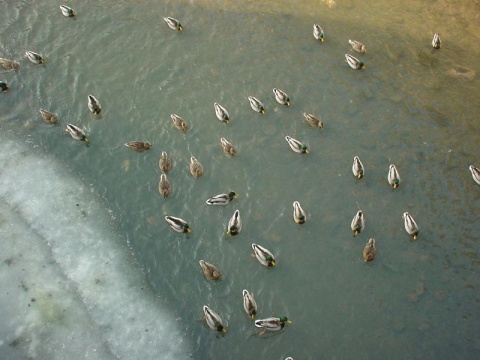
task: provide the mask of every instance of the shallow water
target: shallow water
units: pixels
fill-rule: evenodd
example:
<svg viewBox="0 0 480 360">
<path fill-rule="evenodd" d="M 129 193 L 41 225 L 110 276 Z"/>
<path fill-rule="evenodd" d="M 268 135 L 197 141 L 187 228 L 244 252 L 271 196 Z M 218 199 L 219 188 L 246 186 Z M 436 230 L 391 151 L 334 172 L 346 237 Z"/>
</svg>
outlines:
<svg viewBox="0 0 480 360">
<path fill-rule="evenodd" d="M 31 281 L 45 282 L 62 276 L 70 285 L 61 308 L 67 319 L 85 318 L 85 323 L 70 331 L 76 335 L 90 328 L 101 337 L 96 346 L 115 358 L 266 358 L 270 359 L 367 358 L 472 358 L 479 353 L 478 269 L 479 189 L 467 169 L 470 164 L 480 167 L 478 126 L 479 52 L 479 6 L 473 1 L 402 2 L 308 1 L 192 1 L 92 2 L 74 5 L 79 15 L 74 19 L 62 18 L 56 2 L 0 2 L 0 56 L 20 60 L 20 71 L 0 74 L 12 87 L 0 96 L 2 143 L 17 140 L 10 155 L 4 146 L 2 160 L 11 165 L 2 169 L 3 235 L 39 227 L 43 233 L 35 243 L 42 251 L 63 254 L 48 260 L 49 273 L 32 272 Z M 98 298 L 83 295 L 102 257 L 93 253 L 82 278 L 71 276 L 74 266 L 61 260 L 69 250 L 47 239 L 69 234 L 69 227 L 42 226 L 42 215 L 50 206 L 36 187 L 11 180 L 19 155 L 45 157 L 61 176 L 53 184 L 83 188 L 73 197 L 58 195 L 63 200 L 54 211 L 65 216 L 67 224 L 76 224 L 80 215 L 72 211 L 87 186 L 96 200 L 89 213 L 96 219 L 110 215 L 111 221 L 98 221 L 86 235 L 90 242 L 106 231 L 102 249 L 134 254 L 135 261 L 125 263 L 124 273 L 108 272 L 115 279 L 142 282 L 141 271 L 155 294 L 163 300 L 154 311 L 156 335 L 172 329 L 174 341 L 159 338 L 124 336 L 130 322 L 109 319 L 115 311 L 99 312 L 133 293 L 141 303 L 138 286 L 116 292 L 113 284 Z M 71 349 L 68 358 L 87 358 L 89 349 L 68 338 L 59 337 L 59 317 L 49 316 L 43 342 L 33 342 L 39 322 L 30 312 L 22 319 L 3 314 L 9 325 L 3 327 L 1 347 L 22 357 L 64 358 L 58 342 Z M 258 318 L 286 315 L 294 321 L 282 333 L 261 335 L 243 311 L 241 293 L 244 288 L 254 293 L 259 307 Z M 167 200 L 158 195 L 158 159 L 163 149 L 175 160 L 169 176 L 174 191 Z M 220 314 L 228 326 L 228 334 L 219 338 L 202 323 L 202 306 L 206 304 Z M 269 248 L 277 258 L 277 267 L 266 270 L 250 255 L 253 242 Z M 197 263 L 201 258 L 218 265 L 225 277 L 219 284 L 206 282 Z M 163 218 L 168 214 L 186 219 L 194 230 L 187 236 L 172 232 Z M 226 207 L 207 207 L 206 198 L 233 189 L 240 197 Z M 68 137 L 63 130 L 68 122 L 85 127 L 90 139 L 89 147 Z M 236 208 L 242 213 L 243 230 L 236 238 L 225 235 L 225 227 Z M 414 242 L 404 231 L 402 212 L 412 213 L 420 228 L 420 239 Z M 312 153 L 302 156 L 291 151 L 283 138 L 288 135 L 308 143 Z M 365 231 L 353 238 L 349 223 L 359 208 L 365 213 Z M 403 180 L 399 188 L 392 191 L 385 180 L 390 163 L 395 163 Z M 377 240 L 377 259 L 366 265 L 361 250 L 371 236 Z M 292 220 L 292 202 L 298 199 L 307 213 L 307 223 L 299 227 Z M 131 140 L 149 140 L 154 146 L 149 152 L 135 153 L 122 145 Z M 195 180 L 188 171 L 189 156 L 196 156 L 205 167 L 205 175 Z M 324 130 L 309 128 L 301 115 L 302 110 L 323 117 Z M 101 117 L 92 117 L 86 105 L 87 94 L 96 95 L 103 107 Z M 231 124 L 221 124 L 215 117 L 212 103 L 219 102 L 231 113 Z M 239 148 L 237 158 L 225 158 L 218 142 L 223 136 Z M 350 171 L 354 155 L 358 155 L 367 169 L 364 179 L 356 180 Z M 39 107 L 58 113 L 60 125 L 45 125 L 38 114 Z M 192 127 L 184 134 L 171 126 L 170 113 L 181 115 Z M 346 52 L 364 60 L 367 70 L 351 70 L 343 59 Z M 186 28 L 181 34 L 170 30 L 162 20 L 165 15 L 179 18 Z M 247 101 L 249 94 L 259 98 L 266 105 L 266 115 L 254 114 Z M 289 108 L 275 102 L 272 87 L 284 89 L 293 101 Z M 26 50 L 40 51 L 47 64 L 38 66 L 21 57 Z M 355 54 L 347 42 L 350 37 L 367 44 L 367 54 Z M 327 33 L 325 43 L 314 42 L 312 24 L 319 23 Z M 434 32 L 442 34 L 443 48 L 434 52 L 430 44 Z M 74 255 L 84 250 L 74 235 L 67 239 Z M 43 182 L 50 177 L 35 166 L 31 177 Z M 4 262 L 2 277 L 20 280 Z M 147 294 L 142 313 L 153 311 Z M 159 352 L 172 342 L 183 348 Z M 149 318 L 141 315 L 132 334 Z M 77 341 L 91 345 L 96 335 Z M 15 214 L 20 213 L 27 220 L 16 223 Z M 13 300 L 3 291 L 4 304 Z M 79 305 L 69 299 L 79 294 Z M 127 314 L 135 318 L 135 306 Z"/>
</svg>

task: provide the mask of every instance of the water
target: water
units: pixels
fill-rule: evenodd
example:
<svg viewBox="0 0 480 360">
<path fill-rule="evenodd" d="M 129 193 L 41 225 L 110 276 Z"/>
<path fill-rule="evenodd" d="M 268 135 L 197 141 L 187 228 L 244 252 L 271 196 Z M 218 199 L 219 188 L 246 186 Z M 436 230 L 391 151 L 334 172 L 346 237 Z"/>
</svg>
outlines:
<svg viewBox="0 0 480 360">
<path fill-rule="evenodd" d="M 2 283 L 12 282 L 2 294 L 2 307 L 18 306 L 16 314 L 2 313 L 1 350 L 11 358 L 233 358 L 306 359 L 331 358 L 472 358 L 479 353 L 478 237 L 479 189 L 468 172 L 468 165 L 480 166 L 476 121 L 478 109 L 478 5 L 473 2 L 384 2 L 322 1 L 228 2 L 220 1 L 112 2 L 72 4 L 79 14 L 75 20 L 62 17 L 55 1 L 0 2 L 1 34 L 0 56 L 20 60 L 21 70 L 0 75 L 12 88 L 1 96 L 2 162 L 2 238 L 13 239 L 2 248 Z M 242 310 L 241 293 L 244 287 L 256 295 L 260 317 L 287 315 L 293 322 L 281 334 L 261 336 Z M 158 193 L 158 159 L 163 149 L 173 157 L 172 194 L 166 201 Z M 223 316 L 229 331 L 222 339 L 202 323 L 202 306 L 206 304 Z M 277 268 L 265 269 L 250 254 L 253 241 L 268 248 L 277 256 Z M 200 258 L 218 265 L 225 277 L 219 284 L 206 282 L 197 263 Z M 186 218 L 193 230 L 189 237 L 172 232 L 162 218 L 167 214 Z M 403 230 L 402 212 L 409 211 L 420 225 L 420 239 L 414 243 Z M 68 122 L 87 128 L 91 147 L 70 139 L 63 129 Z M 207 207 L 206 198 L 230 190 L 241 196 L 227 207 Z M 235 209 L 239 209 L 245 226 L 240 235 L 231 239 L 224 230 Z M 306 157 L 291 152 L 284 138 L 286 134 L 306 142 L 312 150 Z M 359 208 L 365 213 L 366 231 L 354 238 L 348 225 Z M 374 263 L 364 264 L 361 251 L 370 236 L 376 239 L 378 253 Z M 306 225 L 296 226 L 292 219 L 292 202 L 298 199 L 308 214 Z M 390 162 L 397 166 L 404 182 L 392 191 L 385 180 Z M 133 139 L 151 141 L 153 149 L 140 155 L 122 146 Z M 94 94 L 104 106 L 100 118 L 91 117 L 86 106 L 87 94 Z M 205 165 L 205 175 L 195 180 L 188 172 L 188 160 L 193 155 Z M 236 158 L 226 158 L 219 147 L 220 136 L 229 139 L 240 151 Z M 350 172 L 354 155 L 359 155 L 366 168 L 366 178 L 357 181 Z M 302 117 L 302 110 L 323 117 L 325 130 L 309 128 Z M 231 124 L 222 124 L 215 118 L 212 102 L 220 102 L 231 114 Z M 58 113 L 61 124 L 51 127 L 40 121 L 39 107 Z M 26 50 L 40 51 L 46 58 L 46 66 L 36 66 L 21 57 Z M 354 72 L 344 61 L 345 52 L 363 59 L 368 69 Z M 171 126 L 170 113 L 182 116 L 192 126 L 185 135 Z M 276 103 L 271 89 L 276 86 L 289 94 L 293 104 L 287 108 Z M 251 111 L 247 98 L 250 94 L 262 100 L 268 111 L 262 116 Z M 170 30 L 161 18 L 174 15 L 186 26 L 182 34 Z M 327 35 L 323 45 L 315 42 L 311 33 L 312 23 L 320 23 Z M 366 44 L 368 54 L 354 54 L 346 41 L 351 37 Z M 429 44 L 435 31 L 442 35 L 443 49 L 434 52 Z M 114 265 L 103 269 L 105 257 Z"/>
</svg>

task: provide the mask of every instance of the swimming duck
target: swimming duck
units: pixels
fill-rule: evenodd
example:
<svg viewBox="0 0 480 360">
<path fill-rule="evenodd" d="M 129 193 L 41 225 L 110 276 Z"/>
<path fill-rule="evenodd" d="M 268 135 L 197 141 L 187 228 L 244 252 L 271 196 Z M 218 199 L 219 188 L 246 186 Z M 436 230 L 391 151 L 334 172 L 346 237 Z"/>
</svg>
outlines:
<svg viewBox="0 0 480 360">
<path fill-rule="evenodd" d="M 43 109 L 38 110 L 41 114 L 42 119 L 48 124 L 54 124 L 58 122 L 58 116 L 55 114 L 50 112 Z"/>
<path fill-rule="evenodd" d="M 228 141 L 224 138 L 222 137 L 220 140 L 221 146 L 225 155 L 235 156 L 237 153 L 237 151 L 235 147 Z"/>
<path fill-rule="evenodd" d="M 163 173 L 167 173 L 171 170 L 172 164 L 172 163 L 168 155 L 165 151 L 162 151 L 161 158 L 160 156 L 159 163 L 159 167 Z"/>
<path fill-rule="evenodd" d="M 101 111 L 101 106 L 99 101 L 92 95 L 88 95 L 88 107 L 92 114 L 93 113 L 95 115 L 99 114 Z"/>
<path fill-rule="evenodd" d="M 183 27 L 179 21 L 174 18 L 170 17 L 165 17 L 164 19 L 165 21 L 172 30 L 182 31 L 183 29 Z"/>
<path fill-rule="evenodd" d="M 159 193 L 165 198 L 167 198 L 170 194 L 172 189 L 171 184 L 166 175 L 165 174 L 161 174 L 158 187 Z"/>
<path fill-rule="evenodd" d="M 257 312 L 257 305 L 255 299 L 254 300 L 253 294 L 249 293 L 245 288 L 242 293 L 243 295 L 243 304 L 245 312 L 254 320 Z"/>
<path fill-rule="evenodd" d="M 26 51 L 26 57 L 32 62 L 36 64 L 43 64 L 45 61 L 41 54 L 31 51 Z"/>
<path fill-rule="evenodd" d="M 440 49 L 441 45 L 441 41 L 440 37 L 438 33 L 435 33 L 432 40 L 432 45 L 434 49 Z"/>
<path fill-rule="evenodd" d="M 227 194 L 220 194 L 212 197 L 205 201 L 209 205 L 226 205 L 234 199 L 234 197 L 238 197 L 238 195 L 234 192 L 230 192 Z"/>
<path fill-rule="evenodd" d="M 192 156 L 190 160 L 190 171 L 193 176 L 196 177 L 202 176 L 204 172 L 204 169 L 202 165 L 196 158 Z"/>
<path fill-rule="evenodd" d="M 360 53 L 367 53 L 365 45 L 360 42 L 353 40 L 348 40 L 349 44 L 351 45 L 354 50 Z"/>
<path fill-rule="evenodd" d="M 86 142 L 86 143 L 89 141 L 86 135 L 85 134 L 84 130 L 72 124 L 68 124 L 66 128 L 66 132 L 74 139 Z"/>
<path fill-rule="evenodd" d="M 3 91 L 1 92 L 8 90 L 9 88 L 8 84 L 4 81 L 0 81 L 0 91 Z"/>
<path fill-rule="evenodd" d="M 175 231 L 181 233 L 187 233 L 191 232 L 191 228 L 189 226 L 187 222 L 180 218 L 171 216 L 165 216 L 165 219 L 171 228 Z"/>
<path fill-rule="evenodd" d="M 411 215 L 407 212 L 404 212 L 403 216 L 405 229 L 408 234 L 413 237 L 414 240 L 417 240 L 419 234 L 419 230 L 417 225 L 415 221 Z"/>
<path fill-rule="evenodd" d="M 365 67 L 364 63 L 360 61 L 356 58 L 348 54 L 345 54 L 345 57 L 347 62 L 350 67 L 357 70 L 364 69 Z"/>
<path fill-rule="evenodd" d="M 206 305 L 203 307 L 204 315 L 206 323 L 210 329 L 218 331 L 223 333 L 224 335 L 227 331 L 227 329 L 223 324 L 223 322 L 219 315 L 212 310 L 207 306 Z"/>
<path fill-rule="evenodd" d="M 291 136 L 286 136 L 285 139 L 289 145 L 291 149 L 295 152 L 300 153 L 309 153 L 309 149 L 308 149 L 307 145 L 303 144 L 299 141 L 295 139 L 290 137 Z"/>
<path fill-rule="evenodd" d="M 18 70 L 20 65 L 19 64 L 19 63 L 13 60 L 2 58 L 0 58 L 0 65 L 2 65 L 5 69 L 10 70 Z"/>
<path fill-rule="evenodd" d="M 283 91 L 279 89 L 275 88 L 273 88 L 274 95 L 277 102 L 283 105 L 285 105 L 289 106 L 290 104 L 290 100 L 287 94 Z"/>
<path fill-rule="evenodd" d="M 399 185 L 401 181 L 399 174 L 395 165 L 391 164 L 389 167 L 388 177 L 387 175 L 388 182 L 393 188 L 397 188 Z"/>
<path fill-rule="evenodd" d="M 256 98 L 252 96 L 249 96 L 248 99 L 250 103 L 251 108 L 255 111 L 260 113 L 263 114 L 266 112 L 264 105 Z"/>
<path fill-rule="evenodd" d="M 324 40 L 324 32 L 322 28 L 319 25 L 315 24 L 313 26 L 313 35 L 316 40 L 320 40 L 322 43 Z"/>
<path fill-rule="evenodd" d="M 228 124 L 230 120 L 229 115 L 229 114 L 225 108 L 219 104 L 215 102 L 214 105 L 215 113 L 219 121 L 224 122 Z"/>
<path fill-rule="evenodd" d="M 151 147 L 151 143 L 147 142 L 139 141 L 131 141 L 124 144 L 127 147 L 137 152 L 143 152 L 150 149 Z"/>
<path fill-rule="evenodd" d="M 188 128 L 188 124 L 184 121 L 184 119 L 179 116 L 175 114 L 171 114 L 171 117 L 173 124 L 176 128 L 185 132 Z"/>
<path fill-rule="evenodd" d="M 303 112 L 303 115 L 311 127 L 316 127 L 322 129 L 323 129 L 324 126 L 322 121 L 313 115 L 305 112 Z"/>
<path fill-rule="evenodd" d="M 210 263 L 200 259 L 199 264 L 200 266 L 204 275 L 208 280 L 212 280 L 217 281 L 221 279 L 222 275 L 220 271 L 217 267 Z"/>
<path fill-rule="evenodd" d="M 359 233 L 363 231 L 365 226 L 363 213 L 361 212 L 363 211 L 359 210 L 354 217 L 351 223 L 351 230 L 354 232 L 354 236 L 358 235 Z"/>
<path fill-rule="evenodd" d="M 263 265 L 268 267 L 272 267 L 275 266 L 275 259 L 273 255 L 270 251 L 263 247 L 254 243 L 253 242 L 252 246 L 255 255 L 258 261 Z"/>
<path fill-rule="evenodd" d="M 263 329 L 264 330 L 258 334 L 260 335 L 264 334 L 267 331 L 273 332 L 277 332 L 283 329 L 286 323 L 291 323 L 291 322 L 286 316 L 282 316 L 278 318 L 276 317 L 272 317 L 264 319 L 260 319 L 255 321 L 255 326 Z"/>
<path fill-rule="evenodd" d="M 228 234 L 233 236 L 238 235 L 242 228 L 242 223 L 239 210 L 236 210 L 233 215 L 230 219 L 228 223 L 227 230 L 227 234 Z"/>
<path fill-rule="evenodd" d="M 356 178 L 360 179 L 364 176 L 365 172 L 364 167 L 358 156 L 355 156 L 353 161 L 352 170 L 353 173 Z"/>
<path fill-rule="evenodd" d="M 300 204 L 297 200 L 293 204 L 294 211 L 293 214 L 294 221 L 298 224 L 302 224 L 305 223 L 306 217 L 305 213 Z"/>
<path fill-rule="evenodd" d="M 65 5 L 60 5 L 60 7 L 62 14 L 66 17 L 74 17 L 75 15 L 75 13 L 73 9 Z"/>
<path fill-rule="evenodd" d="M 363 257 L 366 262 L 370 262 L 370 261 L 374 260 L 374 259 L 376 255 L 376 251 L 375 242 L 374 238 L 370 238 L 364 248 L 363 253 Z"/>
<path fill-rule="evenodd" d="M 470 164 L 469 169 L 471 172 L 473 178 L 476 183 L 480 185 L 480 169 L 477 168 Z"/>
</svg>

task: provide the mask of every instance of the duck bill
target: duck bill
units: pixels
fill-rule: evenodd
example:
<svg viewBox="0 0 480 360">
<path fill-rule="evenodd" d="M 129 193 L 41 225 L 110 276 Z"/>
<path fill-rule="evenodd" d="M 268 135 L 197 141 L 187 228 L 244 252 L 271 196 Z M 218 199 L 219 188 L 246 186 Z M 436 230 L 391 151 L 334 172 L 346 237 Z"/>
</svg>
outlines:
<svg viewBox="0 0 480 360">
<path fill-rule="evenodd" d="M 354 236 L 358 235 L 359 233 L 359 231 L 357 230 L 354 231 Z"/>
<path fill-rule="evenodd" d="M 261 114 L 265 114 L 266 111 L 262 109 L 260 112 Z"/>
<path fill-rule="evenodd" d="M 223 333 L 221 334 L 226 334 L 227 330 L 224 326 L 221 331 Z"/>
<path fill-rule="evenodd" d="M 185 231 L 188 233 L 192 232 L 191 231 L 191 229 L 189 228 Z"/>
<path fill-rule="evenodd" d="M 417 240 L 417 237 L 419 236 L 415 235 L 413 237 L 414 240 Z"/>
<path fill-rule="evenodd" d="M 251 314 L 250 318 L 251 316 L 251 319 L 255 319 L 255 314 Z"/>
<path fill-rule="evenodd" d="M 394 184 L 393 187 L 395 190 L 398 186 L 398 184 Z"/>
<path fill-rule="evenodd" d="M 291 320 L 287 320 L 287 323 L 290 324 L 293 322 Z"/>
<path fill-rule="evenodd" d="M 358 175 L 357 173 L 357 178 L 360 179 L 364 176 L 363 175 L 359 173 Z"/>
</svg>

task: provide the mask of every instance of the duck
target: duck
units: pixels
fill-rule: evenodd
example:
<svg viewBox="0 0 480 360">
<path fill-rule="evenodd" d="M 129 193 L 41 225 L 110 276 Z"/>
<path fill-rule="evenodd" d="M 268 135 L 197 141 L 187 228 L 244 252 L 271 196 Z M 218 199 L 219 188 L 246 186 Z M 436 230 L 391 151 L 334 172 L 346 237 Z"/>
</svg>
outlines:
<svg viewBox="0 0 480 360">
<path fill-rule="evenodd" d="M 188 130 L 188 125 L 184 120 L 184 119 L 179 116 L 175 114 L 171 114 L 172 124 L 173 122 L 174 127 L 185 132 Z"/>
<path fill-rule="evenodd" d="M 199 264 L 206 279 L 211 280 L 217 281 L 221 279 L 222 275 L 220 271 L 217 267 L 210 263 L 200 259 Z"/>
<path fill-rule="evenodd" d="M 363 62 L 358 60 L 358 59 L 348 54 L 345 54 L 345 57 L 348 64 L 352 69 L 361 70 L 361 69 L 365 69 L 365 66 Z"/>
<path fill-rule="evenodd" d="M 58 122 L 58 117 L 57 115 L 53 113 L 43 109 L 39 109 L 39 111 L 43 120 L 48 124 L 54 124 Z"/>
<path fill-rule="evenodd" d="M 439 34 L 437 33 L 435 33 L 432 40 L 432 45 L 434 49 L 440 49 L 441 45 L 441 39 Z"/>
<path fill-rule="evenodd" d="M 242 223 L 239 210 L 236 210 L 233 215 L 230 219 L 228 223 L 227 230 L 227 234 L 234 236 L 239 234 L 242 228 Z"/>
<path fill-rule="evenodd" d="M 364 261 L 367 262 L 373 261 L 376 255 L 376 251 L 375 242 L 374 238 L 370 238 L 367 243 L 365 247 L 364 246 L 363 255 Z"/>
<path fill-rule="evenodd" d="M 216 195 L 206 200 L 206 204 L 211 205 L 226 205 L 231 202 L 234 198 L 239 196 L 234 192 L 232 191 L 227 194 L 222 194 Z"/>
<path fill-rule="evenodd" d="M 39 64 L 44 64 L 45 62 L 44 57 L 43 59 L 42 55 L 32 51 L 26 51 L 25 55 L 32 63 Z"/>
<path fill-rule="evenodd" d="M 413 237 L 414 240 L 417 240 L 419 234 L 419 230 L 417 225 L 415 221 L 411 215 L 407 212 L 404 212 L 403 215 L 405 229 L 408 234 Z"/>
<path fill-rule="evenodd" d="M 323 129 L 324 125 L 322 121 L 313 115 L 305 112 L 303 112 L 303 115 L 310 126 L 318 128 Z"/>
<path fill-rule="evenodd" d="M 66 128 L 66 132 L 74 139 L 82 141 L 88 143 L 89 140 L 85 134 L 84 130 L 72 124 L 68 124 Z"/>
<path fill-rule="evenodd" d="M 250 293 L 245 288 L 242 292 L 243 298 L 243 305 L 244 309 L 247 314 L 251 319 L 255 319 L 255 318 L 257 311 L 257 305 L 255 300 L 253 296 L 254 295 Z"/>
<path fill-rule="evenodd" d="M 306 219 L 306 215 L 303 209 L 298 201 L 295 201 L 293 204 L 294 212 L 293 210 L 293 215 L 294 221 L 298 224 L 304 224 Z"/>
<path fill-rule="evenodd" d="M 172 17 L 165 17 L 164 19 L 168 26 L 173 30 L 182 31 L 183 29 L 183 27 L 181 23 L 176 19 Z"/>
<path fill-rule="evenodd" d="M 92 114 L 96 115 L 100 113 L 101 111 L 101 106 L 99 101 L 92 95 L 88 95 L 88 107 Z"/>
<path fill-rule="evenodd" d="M 367 53 L 365 45 L 358 41 L 349 39 L 348 41 L 350 45 L 351 45 L 354 50 L 360 53 Z"/>
<path fill-rule="evenodd" d="M 228 124 L 230 121 L 229 114 L 227 110 L 222 106 L 219 104 L 215 102 L 214 105 L 214 107 L 215 113 L 219 121 L 224 122 Z"/>
<path fill-rule="evenodd" d="M 275 88 L 273 88 L 274 95 L 277 102 L 283 105 L 285 105 L 289 106 L 290 104 L 290 100 L 287 94 L 283 91 L 279 89 Z"/>
<path fill-rule="evenodd" d="M 180 218 L 171 216 L 165 216 L 165 221 L 169 224 L 170 228 L 177 232 L 182 233 L 189 233 L 191 232 L 191 228 L 189 226 L 187 222 Z"/>
<path fill-rule="evenodd" d="M 150 149 L 152 145 L 151 144 L 150 142 L 146 141 L 131 141 L 124 144 L 127 147 L 137 152 L 143 152 Z"/>
<path fill-rule="evenodd" d="M 20 64 L 16 61 L 4 58 L 0 58 L 0 65 L 2 65 L 5 69 L 10 70 L 15 70 L 15 71 L 19 69 Z"/>
<path fill-rule="evenodd" d="M 319 26 L 320 25 L 315 24 L 313 26 L 313 35 L 315 39 L 320 41 L 323 42 L 325 37 L 323 29 Z"/>
<path fill-rule="evenodd" d="M 159 167 L 163 173 L 167 173 L 171 170 L 172 164 L 171 160 L 168 155 L 165 151 L 162 151 L 161 158 L 160 156 L 159 163 Z"/>
<path fill-rule="evenodd" d="M 234 156 L 236 156 L 237 152 L 236 148 L 228 141 L 224 138 L 223 137 L 220 139 L 220 143 L 223 151 L 225 155 Z"/>
<path fill-rule="evenodd" d="M 398 187 L 401 181 L 401 179 L 397 169 L 395 165 L 393 164 L 392 163 L 389 167 L 388 176 L 387 175 L 388 182 L 394 189 Z"/>
<path fill-rule="evenodd" d="M 354 176 L 359 179 L 363 178 L 363 177 L 365 173 L 364 167 L 359 157 L 358 156 L 354 156 L 352 168 L 352 171 Z"/>
<path fill-rule="evenodd" d="M 289 136 L 286 136 L 285 139 L 289 145 L 291 149 L 295 152 L 305 154 L 305 153 L 309 153 L 309 149 L 308 149 L 307 145 L 303 144 L 299 141 Z"/>
<path fill-rule="evenodd" d="M 475 182 L 480 185 L 480 169 L 475 167 L 472 164 L 471 166 L 470 164 L 469 169 Z"/>
<path fill-rule="evenodd" d="M 161 174 L 158 187 L 159 193 L 165 198 L 167 198 L 170 194 L 172 189 L 171 184 L 166 175 L 167 174 Z"/>
<path fill-rule="evenodd" d="M 359 210 L 354 217 L 351 223 L 351 229 L 354 233 L 354 236 L 358 235 L 360 233 L 364 230 L 365 225 L 364 218 L 363 214 L 361 210 Z"/>
<path fill-rule="evenodd" d="M 73 9 L 65 5 L 60 5 L 60 7 L 62 14 L 66 17 L 74 17 L 76 15 Z"/>
<path fill-rule="evenodd" d="M 273 255 L 270 251 L 263 247 L 254 243 L 252 245 L 252 249 L 254 250 L 254 254 L 258 261 L 263 265 L 268 267 L 272 267 L 276 265 L 275 259 Z"/>
<path fill-rule="evenodd" d="M 255 111 L 262 114 L 265 114 L 266 111 L 264 106 L 262 102 L 256 98 L 252 96 L 249 96 L 248 99 L 250 103 L 251 108 Z"/>
<path fill-rule="evenodd" d="M 281 316 L 279 317 L 272 317 L 264 319 L 260 319 L 255 321 L 255 326 L 263 329 L 263 330 L 259 335 L 263 334 L 267 331 L 273 332 L 277 332 L 283 329 L 284 328 L 286 323 L 291 323 L 291 321 L 285 316 Z"/>
<path fill-rule="evenodd" d="M 9 86 L 5 81 L 1 80 L 0 83 L 0 91 L 2 91 L 3 92 L 8 90 L 9 88 Z"/>
<path fill-rule="evenodd" d="M 192 156 L 190 160 L 190 170 L 191 174 L 195 177 L 199 177 L 203 175 L 204 171 L 204 169 L 202 165 L 196 158 Z"/>
<path fill-rule="evenodd" d="M 218 331 L 224 334 L 227 332 L 227 328 L 223 325 L 223 322 L 220 316 L 208 307 L 208 306 L 204 305 L 203 307 L 204 317 L 207 325 L 210 329 Z"/>
</svg>

